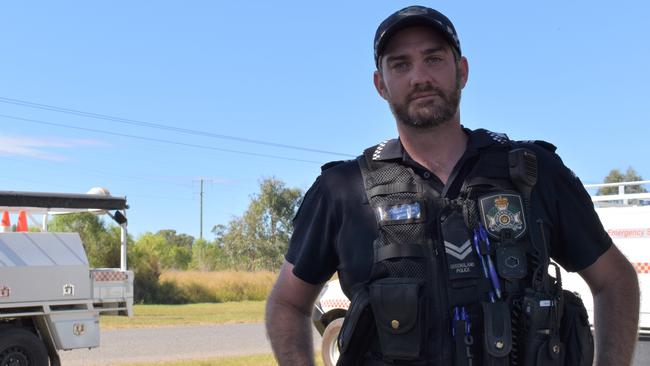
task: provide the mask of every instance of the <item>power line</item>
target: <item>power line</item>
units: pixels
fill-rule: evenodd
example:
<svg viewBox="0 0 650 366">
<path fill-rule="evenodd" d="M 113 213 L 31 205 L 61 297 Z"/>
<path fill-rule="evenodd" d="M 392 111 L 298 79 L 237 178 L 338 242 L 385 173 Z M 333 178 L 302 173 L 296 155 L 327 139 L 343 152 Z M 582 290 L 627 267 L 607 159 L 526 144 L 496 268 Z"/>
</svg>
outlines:
<svg viewBox="0 0 650 366">
<path fill-rule="evenodd" d="M 176 132 L 191 135 L 238 141 L 247 143 L 277 147 L 281 148 L 328 154 L 333 155 L 349 157 L 355 157 L 356 155 L 309 148 L 260 140 L 251 139 L 213 133 L 211 132 L 191 129 L 172 126 L 159 123 L 149 122 L 118 117 L 102 114 L 77 110 L 32 102 L 4 97 L 0 97 L 0 102 L 38 109 L 52 111 L 91 118 L 111 121 L 125 124 L 145 127 Z"/>
<path fill-rule="evenodd" d="M 75 126 L 72 126 L 60 123 L 31 119 L 1 114 L 0 117 L 31 123 L 58 127 L 77 130 L 123 137 L 155 142 L 195 148 L 224 152 L 260 157 L 302 162 L 319 164 L 323 163 L 317 161 L 293 158 L 281 156 L 266 154 L 243 151 L 219 148 L 210 146 L 180 142 L 162 139 L 148 137 L 121 133 Z"/>
<path fill-rule="evenodd" d="M 95 173 L 91 175 L 102 177 L 101 176 L 109 177 L 112 179 L 120 180 L 143 181 L 155 182 L 158 184 L 165 184 L 172 185 L 184 188 L 191 188 L 192 186 L 188 184 L 184 184 L 176 182 L 171 182 L 165 179 L 155 178 L 143 176 L 133 176 L 117 174 L 108 171 L 100 170 L 91 167 L 83 166 L 83 171 L 88 172 Z M 20 159 L 3 156 L 2 161 L 13 161 L 22 164 L 27 164 L 39 166 L 43 169 L 59 169 L 48 164 L 39 163 L 29 159 Z"/>
</svg>

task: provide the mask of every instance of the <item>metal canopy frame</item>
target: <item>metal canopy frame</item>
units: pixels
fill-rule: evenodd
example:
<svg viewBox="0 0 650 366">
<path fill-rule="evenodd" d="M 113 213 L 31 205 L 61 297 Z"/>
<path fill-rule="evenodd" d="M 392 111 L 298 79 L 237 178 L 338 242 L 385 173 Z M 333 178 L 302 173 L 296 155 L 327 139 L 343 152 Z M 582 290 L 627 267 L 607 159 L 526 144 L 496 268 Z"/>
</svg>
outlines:
<svg viewBox="0 0 650 366">
<path fill-rule="evenodd" d="M 129 207 L 126 201 L 126 197 L 121 197 L 109 196 L 98 194 L 80 194 L 33 192 L 11 191 L 0 191 L 0 212 L 4 211 L 13 212 L 25 211 L 32 221 L 38 223 L 38 221 L 34 218 L 33 214 L 43 214 L 43 219 L 41 223 L 42 231 L 48 231 L 48 227 L 49 215 L 89 212 L 95 214 L 105 214 L 113 217 L 108 211 L 113 210 L 120 211 L 125 218 L 126 216 L 126 211 Z M 119 225 L 121 230 L 120 240 L 121 242 L 120 268 L 123 272 L 127 270 L 127 223 Z"/>
<path fill-rule="evenodd" d="M 48 211 L 77 212 L 90 209 L 109 210 L 124 210 L 128 208 L 125 197 L 117 197 L 94 194 L 77 194 L 55 193 L 27 192 L 13 191 L 0 191 L 0 207 L 9 211 L 15 211 L 19 209 L 24 209 L 31 212 L 38 211 Z M 33 210 L 35 209 L 46 209 L 44 210 Z"/>
</svg>

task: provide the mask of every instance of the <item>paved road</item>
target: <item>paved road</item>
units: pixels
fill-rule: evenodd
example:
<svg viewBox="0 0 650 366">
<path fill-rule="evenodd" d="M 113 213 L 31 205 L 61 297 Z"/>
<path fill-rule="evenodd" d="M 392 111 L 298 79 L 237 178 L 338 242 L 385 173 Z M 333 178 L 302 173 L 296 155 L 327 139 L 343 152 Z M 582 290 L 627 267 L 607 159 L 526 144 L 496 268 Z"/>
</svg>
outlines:
<svg viewBox="0 0 650 366">
<path fill-rule="evenodd" d="M 187 359 L 208 358 L 249 354 L 271 353 L 270 344 L 266 338 L 263 324 L 245 324 L 200 326 L 148 328 L 101 331 L 101 344 L 100 348 L 76 350 L 61 352 L 62 366 L 85 366 L 114 365 L 119 363 L 148 361 L 152 362 Z M 314 330 L 314 341 L 316 349 L 320 349 L 320 335 Z"/>
<path fill-rule="evenodd" d="M 235 324 L 228 325 L 173 327 L 137 329 L 126 329 L 101 332 L 101 347 L 90 350 L 77 350 L 61 352 L 63 366 L 84 366 L 115 365 L 121 363 L 146 361 L 151 362 L 189 359 L 208 358 L 248 354 L 271 353 L 270 346 L 265 336 L 263 324 Z M 640 342 L 636 354 L 634 366 L 648 365 L 650 358 L 650 342 Z M 320 336 L 314 330 L 314 341 L 316 350 L 320 348 Z"/>
</svg>

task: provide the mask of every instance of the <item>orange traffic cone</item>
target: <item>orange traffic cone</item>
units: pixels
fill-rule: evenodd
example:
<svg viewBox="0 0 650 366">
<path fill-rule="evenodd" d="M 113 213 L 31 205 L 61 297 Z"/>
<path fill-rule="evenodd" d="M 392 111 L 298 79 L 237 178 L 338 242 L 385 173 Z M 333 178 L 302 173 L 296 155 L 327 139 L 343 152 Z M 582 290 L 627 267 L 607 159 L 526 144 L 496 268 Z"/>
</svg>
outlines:
<svg viewBox="0 0 650 366">
<path fill-rule="evenodd" d="M 27 232 L 28 230 L 28 225 L 27 221 L 26 212 L 22 210 L 20 211 L 19 212 L 18 221 L 16 229 L 17 232 Z"/>
<path fill-rule="evenodd" d="M 9 213 L 6 211 L 4 211 L 2 217 L 1 224 L 0 226 L 2 227 L 1 232 L 10 232 L 11 230 L 11 226 Z"/>
</svg>

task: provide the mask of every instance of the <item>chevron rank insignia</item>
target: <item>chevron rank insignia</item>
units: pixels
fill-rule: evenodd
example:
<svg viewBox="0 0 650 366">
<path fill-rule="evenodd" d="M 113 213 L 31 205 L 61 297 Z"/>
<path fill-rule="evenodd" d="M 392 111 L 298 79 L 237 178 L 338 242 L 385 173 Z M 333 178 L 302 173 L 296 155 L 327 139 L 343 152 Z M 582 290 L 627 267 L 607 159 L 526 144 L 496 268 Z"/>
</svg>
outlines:
<svg viewBox="0 0 650 366">
<path fill-rule="evenodd" d="M 526 224 L 521 196 L 517 194 L 507 193 L 500 193 L 484 196 L 479 198 L 479 206 L 482 220 L 489 235 L 495 238 L 499 238 L 501 230 L 506 229 L 512 230 L 514 239 L 517 239 L 523 236 L 526 230 Z"/>
<path fill-rule="evenodd" d="M 456 245 L 448 241 L 444 240 L 445 251 L 449 268 L 449 279 L 475 278 L 478 274 L 476 260 L 476 255 L 472 255 L 473 249 L 469 239 L 459 245 Z"/>
<path fill-rule="evenodd" d="M 472 251 L 471 242 L 468 240 L 460 246 L 457 246 L 452 243 L 446 241 L 444 242 L 445 248 L 446 253 L 459 260 L 464 260 Z"/>
<path fill-rule="evenodd" d="M 449 279 L 453 280 L 462 279 L 478 278 L 480 274 L 477 261 L 478 257 L 474 250 L 470 239 L 469 232 L 464 221 L 462 212 L 455 210 L 441 223 L 443 241 L 448 267 Z"/>
</svg>

